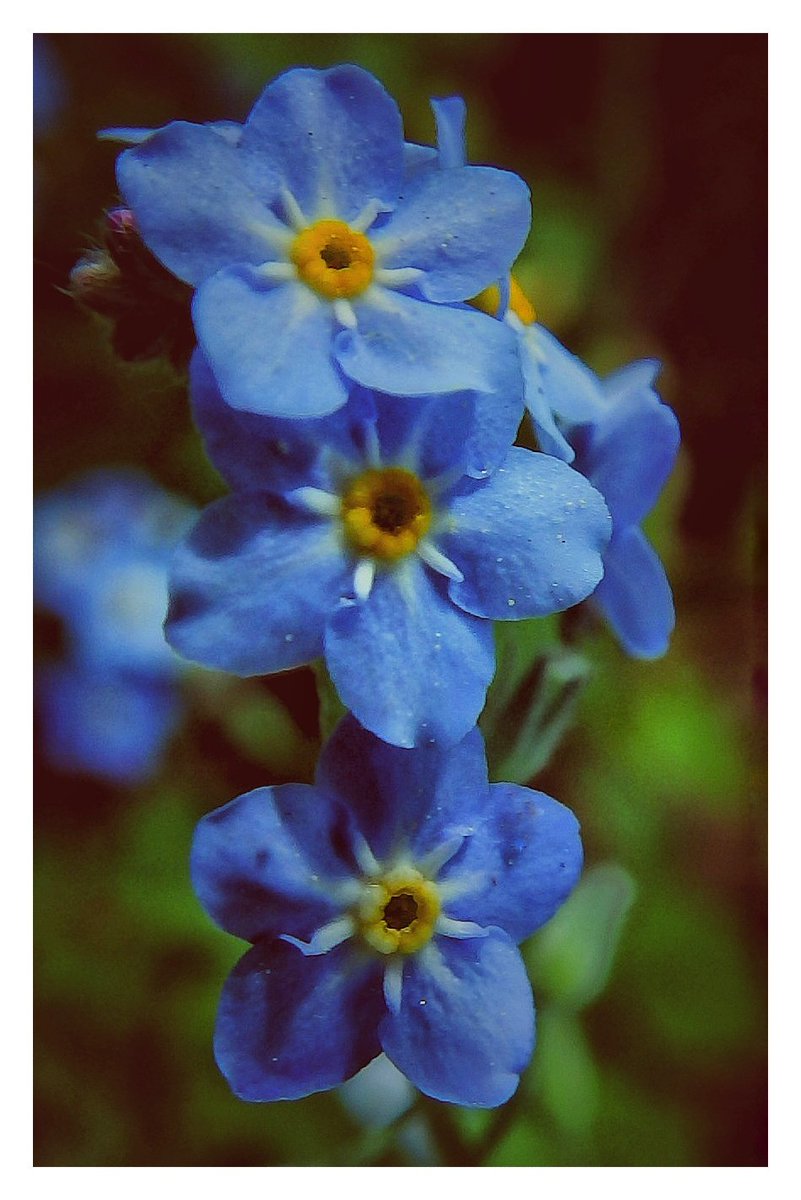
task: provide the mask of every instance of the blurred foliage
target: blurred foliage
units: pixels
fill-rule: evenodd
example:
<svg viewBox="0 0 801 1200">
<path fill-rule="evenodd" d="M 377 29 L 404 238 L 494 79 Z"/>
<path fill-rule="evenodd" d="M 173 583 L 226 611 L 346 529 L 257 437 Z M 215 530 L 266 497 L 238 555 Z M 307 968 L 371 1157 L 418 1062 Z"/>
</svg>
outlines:
<svg viewBox="0 0 801 1200">
<path fill-rule="evenodd" d="M 202 505 L 225 491 L 192 426 L 181 373 L 163 364 L 125 364 L 114 358 L 105 322 L 80 311 L 64 291 L 75 260 L 98 244 L 101 213 L 115 203 L 114 148 L 93 138 L 102 126 L 243 117 L 265 82 L 287 66 L 355 61 L 376 72 L 400 103 L 411 140 L 433 140 L 428 96 L 461 93 L 468 101 L 470 157 L 520 172 L 533 187 L 534 227 L 518 268 L 544 323 L 600 371 L 611 370 L 633 356 L 662 357 L 661 391 L 680 416 L 685 441 L 680 466 L 647 527 L 675 584 L 678 624 L 670 654 L 656 664 L 627 661 L 588 606 L 562 620 L 506 624 L 497 632 L 501 668 L 484 717 L 494 775 L 531 781 L 573 808 L 582 821 L 587 867 L 583 881 L 557 918 L 524 947 L 538 1003 L 539 1048 L 515 1098 L 498 1112 L 460 1111 L 421 1098 L 387 1130 L 362 1129 L 334 1093 L 290 1104 L 246 1105 L 233 1098 L 212 1061 L 211 1034 L 221 982 L 243 948 L 211 925 L 192 895 L 187 864 L 194 824 L 203 813 L 255 786 L 311 777 L 321 735 L 336 719 L 336 702 L 319 670 L 248 681 L 193 671 L 185 683 L 188 714 L 155 780 L 128 792 L 36 765 L 37 1164 L 46 1165 L 468 1164 L 504 1165 L 758 1165 L 765 1162 L 765 312 L 765 135 L 767 38 L 741 35 L 78 35 L 37 36 L 35 117 L 36 477 L 42 489 L 98 464 L 141 464 L 163 485 Z M 539 701 L 521 728 L 516 723 L 532 696 Z"/>
</svg>

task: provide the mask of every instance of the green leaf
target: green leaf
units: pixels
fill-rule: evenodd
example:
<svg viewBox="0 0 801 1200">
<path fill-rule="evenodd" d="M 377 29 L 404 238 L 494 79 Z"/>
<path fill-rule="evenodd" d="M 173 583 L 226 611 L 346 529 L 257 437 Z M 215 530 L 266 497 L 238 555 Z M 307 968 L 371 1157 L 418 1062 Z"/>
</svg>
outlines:
<svg viewBox="0 0 801 1200">
<path fill-rule="evenodd" d="M 538 1014 L 537 1044 L 531 1080 L 540 1097 L 542 1104 L 562 1131 L 571 1137 L 584 1138 L 590 1133 L 598 1117 L 600 1090 L 598 1071 L 580 1022 L 575 1014 L 552 1005 L 541 1008 Z"/>
<path fill-rule="evenodd" d="M 315 676 L 319 701 L 319 717 L 320 735 L 323 742 L 327 740 L 335 727 L 341 719 L 348 711 L 341 701 L 328 671 L 324 660 L 320 659 L 311 664 Z"/>
<path fill-rule="evenodd" d="M 620 935 L 636 891 L 633 879 L 622 867 L 613 862 L 596 866 L 588 871 L 564 906 L 527 947 L 526 956 L 536 986 L 565 1007 L 577 1010 L 594 1001 L 604 990 L 611 972 Z"/>
<path fill-rule="evenodd" d="M 590 666 L 586 659 L 557 643 L 546 645 L 552 631 L 537 629 L 538 622 L 525 622 L 520 636 L 514 641 L 507 633 L 499 634 L 497 682 L 490 691 L 488 701 L 479 723 L 485 738 L 491 775 L 495 779 L 524 784 L 545 767 L 572 723 L 580 697 L 589 678 Z"/>
</svg>

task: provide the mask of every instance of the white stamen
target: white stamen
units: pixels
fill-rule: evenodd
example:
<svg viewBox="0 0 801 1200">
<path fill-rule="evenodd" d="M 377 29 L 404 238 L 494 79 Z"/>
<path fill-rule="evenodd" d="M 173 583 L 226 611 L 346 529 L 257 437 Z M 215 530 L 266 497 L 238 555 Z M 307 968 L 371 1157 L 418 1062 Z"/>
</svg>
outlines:
<svg viewBox="0 0 801 1200">
<path fill-rule="evenodd" d="M 280 939 L 296 947 L 306 956 L 318 956 L 326 953 L 353 935 L 355 928 L 353 919 L 346 915 L 335 919 L 315 931 L 310 941 L 306 942 L 291 935 L 281 934 Z"/>
<path fill-rule="evenodd" d="M 352 839 L 352 847 L 355 859 L 363 875 L 367 877 L 376 877 L 380 872 L 380 866 L 366 840 L 358 831 L 354 831 Z"/>
<path fill-rule="evenodd" d="M 357 327 L 357 320 L 355 311 L 349 301 L 345 299 L 339 298 L 334 301 L 333 306 L 334 314 L 336 319 L 342 327 L 353 329 Z"/>
<path fill-rule="evenodd" d="M 456 582 L 462 582 L 464 578 L 463 574 L 453 562 L 433 545 L 429 540 L 423 538 L 417 546 L 417 552 L 426 564 L 439 573 Z"/>
<path fill-rule="evenodd" d="M 321 489 L 309 486 L 304 486 L 287 493 L 287 499 L 301 506 L 316 515 L 330 517 L 336 516 L 340 513 L 341 502 L 339 497 Z"/>
<path fill-rule="evenodd" d="M 473 922 L 454 919 L 441 914 L 436 921 L 435 930 L 439 934 L 457 939 L 467 939 L 488 936 L 489 930 Z"/>
<path fill-rule="evenodd" d="M 372 588 L 375 576 L 375 562 L 368 558 L 363 558 L 358 562 L 354 571 L 353 584 L 356 597 L 363 602 L 368 599 Z"/>
<path fill-rule="evenodd" d="M 379 268 L 374 273 L 374 281 L 382 286 L 393 289 L 403 288 L 415 282 L 426 273 L 420 268 L 406 267 L 408 268 Z"/>
<path fill-rule="evenodd" d="M 381 464 L 381 449 L 376 426 L 374 422 L 370 421 L 364 425 L 365 445 L 365 457 L 370 467 L 378 468 Z"/>
<path fill-rule="evenodd" d="M 283 256 L 287 255 L 293 240 L 292 231 L 282 224 L 275 226 L 255 219 L 248 222 L 248 227 L 251 232 L 266 242 L 274 251 Z M 288 266 L 291 264 L 282 264 Z"/>
<path fill-rule="evenodd" d="M 403 969 L 404 965 L 403 960 L 399 955 L 388 961 L 385 969 L 383 986 L 385 1001 L 390 1012 L 396 1015 L 400 1012 L 402 995 Z"/>
<path fill-rule="evenodd" d="M 258 268 L 258 273 L 263 277 L 271 281 L 281 282 L 285 282 L 296 278 L 296 270 L 293 264 L 286 262 L 278 262 L 274 263 L 266 263 Z"/>
<path fill-rule="evenodd" d="M 441 869 L 458 851 L 471 831 L 466 831 L 451 838 L 428 853 L 418 864 L 418 868 L 422 874 L 428 878 L 435 878 Z"/>
<path fill-rule="evenodd" d="M 356 231 L 364 233 L 374 222 L 380 213 L 386 210 L 380 201 L 372 198 L 364 207 L 355 219 L 349 223 L 351 228 Z"/>
<path fill-rule="evenodd" d="M 287 219 L 296 231 L 300 231 L 308 227 L 310 223 L 306 218 L 298 203 L 290 191 L 286 187 L 282 187 L 280 193 L 281 198 Z"/>
</svg>

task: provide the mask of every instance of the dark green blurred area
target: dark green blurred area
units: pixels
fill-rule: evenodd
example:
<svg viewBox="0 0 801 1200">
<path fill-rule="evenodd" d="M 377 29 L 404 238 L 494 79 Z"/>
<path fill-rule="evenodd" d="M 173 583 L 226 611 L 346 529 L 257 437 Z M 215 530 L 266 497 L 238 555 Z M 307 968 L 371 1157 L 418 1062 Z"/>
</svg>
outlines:
<svg viewBox="0 0 801 1200">
<path fill-rule="evenodd" d="M 535 224 L 518 272 L 544 323 L 602 373 L 638 356 L 662 358 L 661 392 L 680 417 L 685 442 L 679 466 L 648 527 L 675 587 L 678 623 L 670 654 L 656 664 L 628 661 L 606 631 L 588 622 L 580 646 L 593 665 L 573 725 L 535 784 L 572 807 L 582 820 L 588 873 L 563 912 L 525 948 L 538 1000 L 539 1046 L 516 1101 L 500 1117 L 423 1103 L 393 1132 L 362 1131 L 332 1093 L 292 1104 L 250 1106 L 232 1098 L 211 1057 L 211 1035 L 219 988 L 242 946 L 210 925 L 191 893 L 186 859 L 198 816 L 256 785 L 310 777 L 317 749 L 316 695 L 311 671 L 246 682 L 199 671 L 188 683 L 189 714 L 154 783 L 128 792 L 37 766 L 37 1165 L 217 1165 L 472 1162 L 486 1145 L 491 1165 L 758 1165 L 767 1162 L 765 1055 L 766 911 L 765 757 L 766 37 L 745 35 L 122 35 L 39 36 L 38 65 L 46 69 L 35 131 L 36 486 L 47 489 L 94 465 L 139 464 L 166 486 L 201 505 L 223 491 L 191 425 L 183 382 L 164 366 L 124 364 L 113 358 L 104 324 L 80 311 L 64 291 L 72 264 L 96 238 L 98 217 L 115 202 L 114 147 L 94 140 L 101 127 L 244 117 L 264 84 L 285 67 L 355 61 L 376 73 L 400 103 L 410 140 L 433 141 L 428 96 L 460 93 L 468 100 L 469 157 L 517 171 L 532 186 Z M 556 637 L 556 621 L 514 629 L 521 646 Z M 450 1141 L 441 1114 L 455 1116 Z"/>
</svg>

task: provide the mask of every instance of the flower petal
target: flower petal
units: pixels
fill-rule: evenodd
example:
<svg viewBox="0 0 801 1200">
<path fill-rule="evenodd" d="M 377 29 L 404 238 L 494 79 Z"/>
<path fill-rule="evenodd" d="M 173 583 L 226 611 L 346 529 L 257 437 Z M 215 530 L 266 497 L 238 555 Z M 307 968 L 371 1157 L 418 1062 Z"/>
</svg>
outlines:
<svg viewBox="0 0 801 1200">
<path fill-rule="evenodd" d="M 226 931 L 252 942 L 284 933 L 307 939 L 342 908 L 326 891 L 326 881 L 343 876 L 347 869 L 332 851 L 334 829 L 341 814 L 325 793 L 307 785 L 286 785 L 273 788 L 262 787 L 243 795 L 203 817 L 196 829 L 190 860 L 193 885 L 200 901 L 213 920 Z"/>
<path fill-rule="evenodd" d="M 212 127 L 175 121 L 157 131 L 139 145 L 120 154 L 117 166 L 117 182 L 127 204 L 133 211 L 142 237 L 159 260 L 182 280 L 196 286 L 223 266 L 234 263 L 261 263 L 276 258 L 276 246 L 287 239 L 289 232 L 254 194 L 243 175 L 241 159 L 236 147 Z"/>
<path fill-rule="evenodd" d="M 491 928 L 486 937 L 461 940 L 440 937 L 405 964 L 400 1013 L 387 1015 L 380 1027 L 381 1044 L 388 1057 L 422 1092 L 437 1099 L 472 1107 L 494 1107 L 505 1102 L 514 1093 L 534 1047 L 534 1009 L 531 989 L 519 951 L 503 931 Z"/>
<path fill-rule="evenodd" d="M 401 187 L 403 168 L 403 136 L 401 116 L 394 101 L 374 77 L 358 66 L 342 65 L 325 71 L 303 68 L 289 70 L 267 86 L 245 122 L 241 146 L 254 187 L 270 203 L 282 187 L 287 188 L 310 221 L 329 216 L 351 222 L 372 198 L 391 208 Z"/>
<path fill-rule="evenodd" d="M 171 601 L 165 631 L 173 648 L 193 661 L 244 676 L 289 669 L 321 655 L 324 623 L 347 583 L 349 569 L 328 522 L 300 513 L 264 493 L 227 497 L 206 509 L 188 538 L 176 551 L 170 585 Z"/>
<path fill-rule="evenodd" d="M 465 886 L 445 906 L 447 915 L 457 919 L 474 921 L 483 926 L 497 925 L 519 943 L 551 918 L 573 889 L 581 873 L 583 854 L 578 822 L 570 810 L 542 792 L 508 783 L 491 784 L 486 818 L 467 841 L 462 852 L 443 868 L 442 878 Z"/>
<path fill-rule="evenodd" d="M 676 415 L 650 388 L 636 388 L 620 395 L 598 420 L 587 426 L 580 426 L 571 432 L 571 440 L 576 450 L 575 464 L 604 496 L 617 528 L 638 523 L 653 507 L 674 465 L 680 442 L 680 433 Z"/>
<path fill-rule="evenodd" d="M 526 328 L 520 336 L 526 352 L 539 366 L 545 399 L 552 411 L 568 424 L 592 421 L 603 411 L 603 392 L 600 380 L 580 358 L 570 352 L 541 324 L 537 323 Z M 525 401 L 529 402 L 528 390 Z"/>
<path fill-rule="evenodd" d="M 411 556 L 400 568 L 379 574 L 367 602 L 341 607 L 330 619 L 325 637 L 326 660 L 342 701 L 369 730 L 394 745 L 409 747 L 434 742 L 452 744 L 462 739 L 477 720 L 494 670 L 494 646 L 491 626 L 459 611 L 448 599 L 440 580 L 429 574 L 417 558 Z"/>
<path fill-rule="evenodd" d="M 331 357 L 334 322 L 331 306 L 317 298 L 311 290 L 298 282 L 275 286 L 250 267 L 235 267 L 218 272 L 198 290 L 192 308 L 198 339 L 226 402 L 236 409 L 275 417 L 300 418 L 323 416 L 341 407 L 347 401 L 347 387 Z"/>
<path fill-rule="evenodd" d="M 634 657 L 650 659 L 659 657 L 666 653 L 675 623 L 675 613 L 671 589 L 661 560 L 640 529 L 632 526 L 615 535 L 605 557 L 605 576 L 594 597 L 627 652 Z"/>
<path fill-rule="evenodd" d="M 337 796 L 354 817 L 355 824 L 379 859 L 386 856 L 394 846 L 406 843 L 416 861 L 457 834 L 470 831 L 488 810 L 490 792 L 483 738 L 475 725 L 461 742 L 452 747 L 425 746 L 410 750 L 390 745 L 369 733 L 349 713 L 337 726 L 323 750 L 317 769 L 316 784 L 320 791 Z"/>
<path fill-rule="evenodd" d="M 522 248 L 530 228 L 531 211 L 528 187 L 516 174 L 491 168 L 472 166 L 421 173 L 405 185 L 403 197 L 388 223 L 371 237 L 383 268 L 414 267 L 426 272 L 417 285 L 427 299 L 439 303 L 468 300 L 508 271 Z"/>
<path fill-rule="evenodd" d="M 461 569 L 465 580 L 449 582 L 450 597 L 467 612 L 495 619 L 514 619 L 545 615 L 562 610 L 588 597 L 603 575 L 602 556 L 611 532 L 611 522 L 602 498 L 581 475 L 556 459 L 513 446 L 503 465 L 485 481 L 462 483 L 449 502 L 452 532 L 445 532 L 437 539 L 443 551 Z"/>
<path fill-rule="evenodd" d="M 242 490 L 266 490 L 282 493 L 301 486 L 326 486 L 329 480 L 325 466 L 328 450 L 337 451 L 347 458 L 356 454 L 354 428 L 359 427 L 372 407 L 368 394 L 357 388 L 344 407 L 327 416 L 299 421 L 244 412 L 233 408 L 225 402 L 202 352 L 197 350 L 190 364 L 190 390 L 193 416 L 202 435 L 207 455 L 229 484 Z"/>
<path fill-rule="evenodd" d="M 514 334 L 503 323 L 475 310 L 434 305 L 375 285 L 353 304 L 357 312 L 357 328 L 341 330 L 334 340 L 334 354 L 346 375 L 364 385 L 393 395 L 416 396 L 467 391 L 522 397 L 522 381 Z"/>
<path fill-rule="evenodd" d="M 465 131 L 466 115 L 466 105 L 462 97 L 454 96 L 440 99 L 432 98 L 430 102 L 436 122 L 439 166 L 444 169 L 463 167 L 467 160 Z"/>
<path fill-rule="evenodd" d="M 376 1030 L 384 1009 L 380 967 L 373 959 L 357 960 L 347 943 L 319 956 L 305 957 L 297 948 L 280 941 L 254 946 L 237 964 L 224 986 L 217 1018 L 214 1042 L 215 1059 L 235 1094 L 246 1101 L 266 1101 L 295 1099 L 337 1086 L 356 1073 L 381 1052 Z"/>
</svg>

